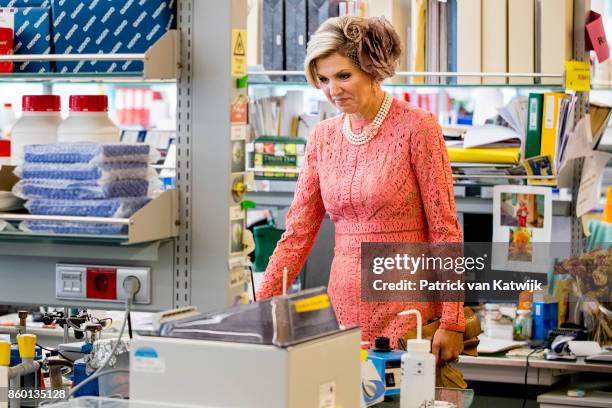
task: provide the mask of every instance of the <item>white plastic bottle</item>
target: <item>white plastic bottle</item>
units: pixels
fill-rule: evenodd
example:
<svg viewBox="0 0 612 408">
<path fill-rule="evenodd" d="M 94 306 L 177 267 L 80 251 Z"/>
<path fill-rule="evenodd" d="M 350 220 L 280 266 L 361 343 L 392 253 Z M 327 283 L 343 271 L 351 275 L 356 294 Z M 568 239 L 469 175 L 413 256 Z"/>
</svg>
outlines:
<svg viewBox="0 0 612 408">
<path fill-rule="evenodd" d="M 12 129 L 11 146 L 11 162 L 14 166 L 22 164 L 24 157 L 24 146 L 30 144 L 37 144 L 56 143 L 58 139 L 57 135 L 58 129 L 62 121 L 60 105 L 61 105 L 60 97 L 53 95 L 27 95 L 22 97 L 22 107 L 23 113 L 21 117 L 15 124 Z"/>
<path fill-rule="evenodd" d="M 70 96 L 70 112 L 68 117 L 60 126 L 58 130 L 58 141 L 64 143 L 84 142 L 103 143 L 120 143 L 120 130 L 108 116 L 108 97 L 105 95 L 81 95 L 79 96 Z"/>
<path fill-rule="evenodd" d="M 399 316 L 411 314 L 416 315 L 417 321 L 417 339 L 407 340 L 407 352 L 402 356 L 401 361 L 400 404 L 400 408 L 433 408 L 435 403 L 435 379 L 436 361 L 433 355 L 430 351 L 431 346 L 429 340 L 422 339 L 422 318 L 419 311 L 411 309 L 398 314 Z"/>
<path fill-rule="evenodd" d="M 12 128 L 17 120 L 13 107 L 11 103 L 4 103 L 0 109 L 0 138 L 11 138 L 11 132 Z"/>
</svg>

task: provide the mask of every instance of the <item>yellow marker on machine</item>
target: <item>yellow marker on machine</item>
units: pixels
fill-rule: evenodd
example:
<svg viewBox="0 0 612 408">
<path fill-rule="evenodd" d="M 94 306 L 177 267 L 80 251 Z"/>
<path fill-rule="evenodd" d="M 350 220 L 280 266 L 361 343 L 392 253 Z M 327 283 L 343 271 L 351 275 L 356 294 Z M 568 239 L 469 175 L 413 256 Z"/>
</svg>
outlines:
<svg viewBox="0 0 612 408">
<path fill-rule="evenodd" d="M 10 342 L 0 342 L 0 408 L 9 408 L 8 401 L 9 375 L 9 371 L 11 350 L 11 346 Z"/>
<path fill-rule="evenodd" d="M 35 359 L 36 336 L 31 334 L 25 334 L 17 337 L 18 346 L 19 348 L 19 352 L 21 359 Z"/>
<path fill-rule="evenodd" d="M 295 304 L 295 308 L 297 313 L 303 313 L 308 312 L 325 309 L 330 307 L 330 302 L 328 294 L 322 294 L 316 296 L 298 301 Z"/>
<path fill-rule="evenodd" d="M 8 342 L 0 342 L 0 367 L 7 367 L 10 365 L 11 349 L 11 344 Z"/>
</svg>

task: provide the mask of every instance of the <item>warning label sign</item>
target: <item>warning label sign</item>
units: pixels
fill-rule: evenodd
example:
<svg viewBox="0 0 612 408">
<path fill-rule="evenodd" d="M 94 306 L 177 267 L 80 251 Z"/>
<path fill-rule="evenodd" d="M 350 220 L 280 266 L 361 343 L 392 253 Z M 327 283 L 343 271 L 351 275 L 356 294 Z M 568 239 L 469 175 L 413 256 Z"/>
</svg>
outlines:
<svg viewBox="0 0 612 408">
<path fill-rule="evenodd" d="M 247 75 L 246 48 L 246 30 L 232 30 L 232 60 L 231 64 L 232 76 L 241 77 Z"/>
</svg>

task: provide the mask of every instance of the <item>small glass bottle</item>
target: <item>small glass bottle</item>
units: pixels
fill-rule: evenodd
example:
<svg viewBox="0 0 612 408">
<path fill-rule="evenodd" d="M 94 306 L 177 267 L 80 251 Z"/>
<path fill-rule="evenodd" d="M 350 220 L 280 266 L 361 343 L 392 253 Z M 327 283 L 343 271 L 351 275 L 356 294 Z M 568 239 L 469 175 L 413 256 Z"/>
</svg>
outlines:
<svg viewBox="0 0 612 408">
<path fill-rule="evenodd" d="M 529 310 L 521 310 L 519 309 L 513 323 L 513 336 L 514 340 L 522 341 L 531 339 L 532 320 L 531 311 Z"/>
</svg>

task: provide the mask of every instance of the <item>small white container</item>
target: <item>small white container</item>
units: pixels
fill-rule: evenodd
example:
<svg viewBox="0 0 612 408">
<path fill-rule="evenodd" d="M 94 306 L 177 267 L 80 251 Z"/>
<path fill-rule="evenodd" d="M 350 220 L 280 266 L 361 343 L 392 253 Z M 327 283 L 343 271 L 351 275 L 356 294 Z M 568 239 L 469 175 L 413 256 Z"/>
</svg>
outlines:
<svg viewBox="0 0 612 408">
<path fill-rule="evenodd" d="M 417 339 L 407 340 L 407 352 L 401 356 L 400 408 L 433 408 L 435 403 L 435 383 L 436 359 L 430 351 L 431 347 L 430 341 L 422 338 L 422 319 L 419 310 L 408 310 L 397 314 L 400 315 L 414 314 L 417 318 Z"/>
<path fill-rule="evenodd" d="M 11 138 L 11 132 L 13 127 L 17 120 L 13 107 L 11 103 L 4 103 L 0 109 L 0 138 Z"/>
<path fill-rule="evenodd" d="M 108 116 L 108 97 L 105 95 L 83 95 L 81 96 L 70 96 L 70 112 L 68 117 L 60 126 L 58 130 L 58 141 L 62 143 L 69 143 L 88 142 L 105 144 L 120 143 L 120 130 Z"/>
<path fill-rule="evenodd" d="M 60 97 L 53 95 L 27 95 L 22 97 L 22 107 L 23 113 L 21 117 L 15 124 L 12 129 L 11 146 L 11 163 L 14 165 L 22 165 L 24 158 L 24 146 L 31 144 L 39 144 L 56 143 L 58 140 L 58 128 L 62 122 L 60 110 Z"/>
</svg>

